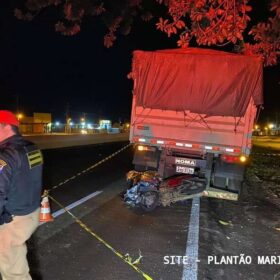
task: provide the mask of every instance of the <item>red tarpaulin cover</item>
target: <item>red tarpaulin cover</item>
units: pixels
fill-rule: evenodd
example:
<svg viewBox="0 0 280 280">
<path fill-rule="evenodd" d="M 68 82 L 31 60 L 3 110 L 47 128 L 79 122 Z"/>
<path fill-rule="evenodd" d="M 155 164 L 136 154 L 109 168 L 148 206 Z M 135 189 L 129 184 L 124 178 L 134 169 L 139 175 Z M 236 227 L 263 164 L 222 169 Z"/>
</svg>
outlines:
<svg viewBox="0 0 280 280">
<path fill-rule="evenodd" d="M 183 111 L 188 110 L 195 113 L 220 116 L 244 116 L 247 107 L 251 97 L 255 105 L 259 105 L 263 103 L 262 90 L 263 80 L 263 67 L 261 58 L 256 56 L 242 55 L 206 49 L 192 48 L 181 49 L 154 51 L 150 52 L 146 51 L 134 51 L 133 56 L 132 76 L 135 84 L 134 93 L 136 96 L 136 105 L 147 108 L 168 110 Z"/>
</svg>

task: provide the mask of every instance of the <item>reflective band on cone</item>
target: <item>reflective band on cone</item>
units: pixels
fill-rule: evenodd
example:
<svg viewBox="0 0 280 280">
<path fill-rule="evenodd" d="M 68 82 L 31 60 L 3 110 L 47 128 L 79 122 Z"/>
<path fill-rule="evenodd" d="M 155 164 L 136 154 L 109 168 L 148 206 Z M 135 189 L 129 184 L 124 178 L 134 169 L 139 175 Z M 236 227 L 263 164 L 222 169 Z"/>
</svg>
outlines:
<svg viewBox="0 0 280 280">
<path fill-rule="evenodd" d="M 41 207 L 41 213 L 44 214 L 50 213 L 50 209 Z"/>
<path fill-rule="evenodd" d="M 48 222 L 53 221 L 53 218 L 51 214 L 50 207 L 49 203 L 48 196 L 44 196 L 46 197 L 43 197 L 41 204 L 40 217 L 40 222 Z"/>
</svg>

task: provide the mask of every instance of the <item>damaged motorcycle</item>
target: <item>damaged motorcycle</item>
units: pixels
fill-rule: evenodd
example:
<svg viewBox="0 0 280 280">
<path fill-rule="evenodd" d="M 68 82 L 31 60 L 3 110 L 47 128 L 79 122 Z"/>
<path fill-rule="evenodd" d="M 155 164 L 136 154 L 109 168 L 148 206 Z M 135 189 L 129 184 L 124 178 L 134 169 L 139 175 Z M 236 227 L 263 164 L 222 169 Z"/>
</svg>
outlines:
<svg viewBox="0 0 280 280">
<path fill-rule="evenodd" d="M 139 172 L 134 170 L 127 173 L 127 185 L 128 189 L 124 195 L 124 202 L 133 209 L 139 209 L 145 212 L 152 212 L 158 205 L 167 206 L 178 201 L 184 201 L 193 197 L 202 195 L 206 187 L 205 179 L 194 178 L 189 175 L 177 175 L 164 179 L 163 180 L 156 171 L 151 171 Z"/>
</svg>

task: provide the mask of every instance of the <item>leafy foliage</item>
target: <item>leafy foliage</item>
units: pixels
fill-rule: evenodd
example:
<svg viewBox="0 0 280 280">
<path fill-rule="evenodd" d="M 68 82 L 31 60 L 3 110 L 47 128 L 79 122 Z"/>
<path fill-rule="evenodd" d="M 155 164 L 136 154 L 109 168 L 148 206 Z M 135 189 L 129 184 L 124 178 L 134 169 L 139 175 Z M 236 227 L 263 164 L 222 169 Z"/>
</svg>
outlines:
<svg viewBox="0 0 280 280">
<path fill-rule="evenodd" d="M 126 0 L 122 1 L 110 0 L 103 2 L 100 0 L 26 0 L 24 10 L 15 9 L 15 16 L 20 19 L 26 20 L 30 20 L 44 9 L 51 6 L 56 6 L 62 10 L 61 17 L 55 25 L 56 31 L 68 36 L 74 35 L 80 32 L 82 21 L 86 16 L 91 16 L 96 17 L 102 21 L 107 26 L 108 30 L 104 37 L 104 45 L 107 47 L 112 47 L 119 33 L 126 35 L 130 33 L 135 18 L 138 17 L 145 21 L 151 20 L 161 8 L 165 7 L 165 13 L 163 13 L 156 24 L 156 28 L 166 33 L 168 37 L 174 36 L 178 36 L 177 46 L 185 48 L 195 41 L 197 45 L 218 46 L 223 46 L 228 44 L 232 44 L 236 46 L 236 50 L 247 53 L 262 55 L 266 65 L 276 65 L 279 58 L 280 48 L 280 0 L 272 0 L 270 9 L 271 15 L 266 22 L 261 22 L 254 26 L 248 31 L 248 24 L 250 20 L 249 14 L 252 9 L 248 4 L 248 0 Z M 253 38 L 250 43 L 245 43 L 244 36 L 248 34 Z"/>
<path fill-rule="evenodd" d="M 254 40 L 258 43 L 252 45 L 248 44 L 245 44 L 245 52 L 260 54 L 264 57 L 265 63 L 267 65 L 272 65 L 277 64 L 277 59 L 279 59 L 280 49 L 280 0 L 273 0 L 270 11 L 274 13 L 274 16 L 270 17 L 267 22 L 262 22 L 253 27 L 249 33 L 254 36 Z"/>
</svg>

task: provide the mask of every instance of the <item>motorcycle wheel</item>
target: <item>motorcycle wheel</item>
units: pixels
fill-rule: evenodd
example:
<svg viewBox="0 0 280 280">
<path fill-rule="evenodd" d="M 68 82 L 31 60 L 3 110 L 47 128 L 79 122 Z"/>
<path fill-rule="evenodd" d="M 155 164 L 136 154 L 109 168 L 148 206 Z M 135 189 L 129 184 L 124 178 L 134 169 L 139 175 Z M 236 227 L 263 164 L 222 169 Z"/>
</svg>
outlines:
<svg viewBox="0 0 280 280">
<path fill-rule="evenodd" d="M 146 192 L 142 192 L 141 195 L 140 201 L 139 205 L 142 211 L 146 212 L 150 212 L 152 211 L 158 206 L 159 202 L 159 196 L 158 192 L 152 191 L 148 191 Z"/>
<path fill-rule="evenodd" d="M 194 181 L 185 180 L 181 186 L 182 189 L 181 189 L 180 193 L 185 195 L 189 195 L 196 194 L 200 193 L 204 191 L 206 186 L 204 182 Z"/>
</svg>

